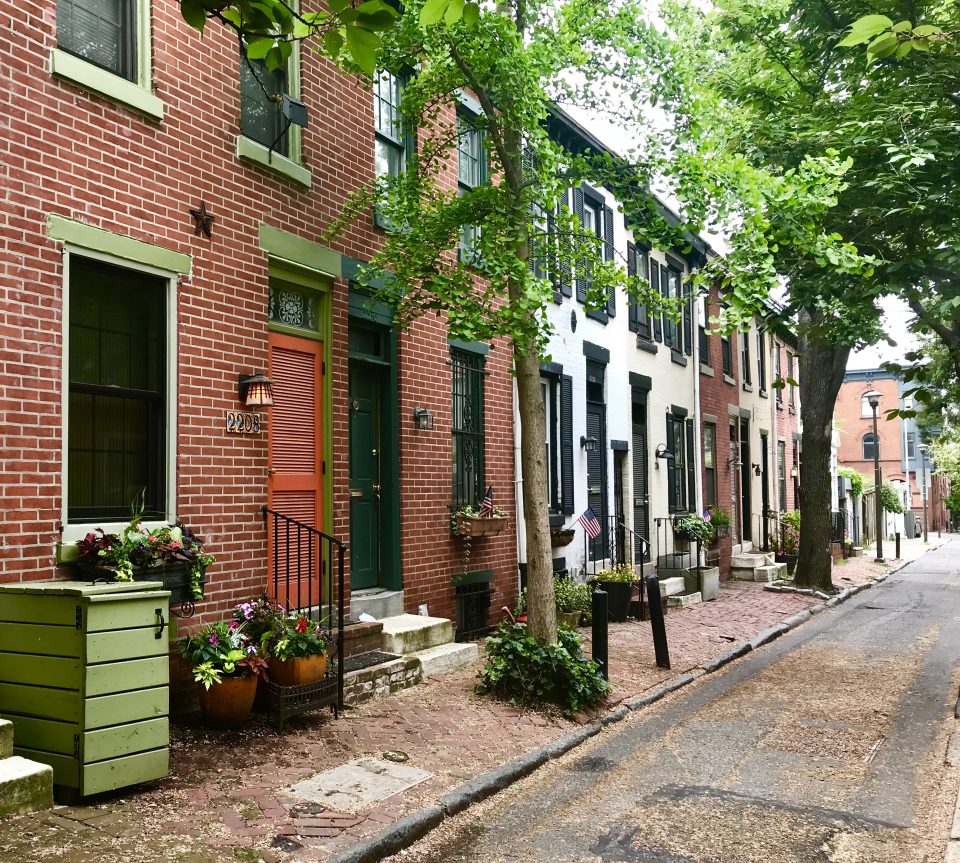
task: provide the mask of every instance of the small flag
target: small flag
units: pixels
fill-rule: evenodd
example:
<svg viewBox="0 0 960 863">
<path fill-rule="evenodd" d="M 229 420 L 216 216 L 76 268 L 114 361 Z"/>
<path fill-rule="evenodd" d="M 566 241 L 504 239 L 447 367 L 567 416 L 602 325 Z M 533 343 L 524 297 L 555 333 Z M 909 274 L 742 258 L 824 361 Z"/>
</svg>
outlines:
<svg viewBox="0 0 960 863">
<path fill-rule="evenodd" d="M 592 508 L 588 508 L 579 518 L 578 521 L 592 540 L 601 534 L 601 526 L 599 521 Z"/>
<path fill-rule="evenodd" d="M 710 507 L 707 507 L 704 512 L 703 516 L 703 520 L 708 523 L 711 522 L 712 516 L 712 512 Z"/>
<path fill-rule="evenodd" d="M 492 518 L 494 514 L 493 507 L 493 498 L 492 485 L 488 487 L 479 510 L 479 517 L 484 518 Z"/>
</svg>

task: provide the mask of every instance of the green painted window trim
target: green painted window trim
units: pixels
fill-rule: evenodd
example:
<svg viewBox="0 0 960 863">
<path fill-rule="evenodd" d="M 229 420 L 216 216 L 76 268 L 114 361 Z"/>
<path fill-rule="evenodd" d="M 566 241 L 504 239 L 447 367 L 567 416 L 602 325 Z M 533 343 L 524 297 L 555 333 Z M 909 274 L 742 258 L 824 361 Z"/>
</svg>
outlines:
<svg viewBox="0 0 960 863">
<path fill-rule="evenodd" d="M 310 188 L 312 184 L 312 175 L 308 170 L 290 159 L 275 152 L 271 153 L 267 147 L 242 135 L 237 137 L 237 147 L 236 154 L 238 158 L 264 168 L 292 180 L 306 188 Z M 291 142 L 291 152 L 294 146 Z"/>
<path fill-rule="evenodd" d="M 150 91 L 149 47 L 140 50 L 138 58 L 139 82 L 130 81 L 57 48 L 51 51 L 50 68 L 52 75 L 71 82 L 122 104 L 158 121 L 164 118 L 164 102 Z M 147 31 L 149 35 L 149 7 L 140 2 L 138 12 L 146 7 L 148 20 Z M 137 45 L 149 46 L 149 37 L 145 43 L 141 31 Z M 144 74 L 144 54 L 146 54 L 146 74 Z"/>
<path fill-rule="evenodd" d="M 191 257 L 168 249 L 108 231 L 77 221 L 54 215 L 48 216 L 47 233 L 49 238 L 62 241 L 83 248 L 108 254 L 121 259 L 175 273 L 186 275 L 191 271 Z"/>
<path fill-rule="evenodd" d="M 259 228 L 259 246 L 273 258 L 282 259 L 279 261 L 271 260 L 271 268 L 281 268 L 285 263 L 301 270 L 312 270 L 319 274 L 338 278 L 341 274 L 341 255 L 326 247 L 262 222 Z M 323 285 L 317 285 L 321 290 Z"/>
<path fill-rule="evenodd" d="M 482 342 L 475 341 L 471 342 L 464 341 L 452 338 L 448 338 L 448 345 L 452 348 L 486 356 L 488 355 L 490 349 L 488 345 Z"/>
</svg>

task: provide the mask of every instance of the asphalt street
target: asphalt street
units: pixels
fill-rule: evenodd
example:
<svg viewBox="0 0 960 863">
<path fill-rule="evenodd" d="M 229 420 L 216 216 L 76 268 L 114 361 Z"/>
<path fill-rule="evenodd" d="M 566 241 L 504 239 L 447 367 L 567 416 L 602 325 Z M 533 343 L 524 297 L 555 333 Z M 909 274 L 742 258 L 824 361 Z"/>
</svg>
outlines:
<svg viewBox="0 0 960 863">
<path fill-rule="evenodd" d="M 449 821 L 396 859 L 408 861 L 516 861 L 626 863 L 932 863 L 942 861 L 960 775 L 943 763 L 949 735 L 958 723 L 953 717 L 960 660 L 960 539 L 955 539 L 846 603 L 827 610 L 793 632 L 608 731 L 501 794 Z"/>
</svg>

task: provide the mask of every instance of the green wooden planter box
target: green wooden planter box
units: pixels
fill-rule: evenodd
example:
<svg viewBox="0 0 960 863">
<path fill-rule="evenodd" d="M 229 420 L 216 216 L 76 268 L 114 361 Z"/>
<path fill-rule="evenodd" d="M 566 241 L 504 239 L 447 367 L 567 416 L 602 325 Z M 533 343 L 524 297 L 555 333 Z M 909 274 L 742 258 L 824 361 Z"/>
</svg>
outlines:
<svg viewBox="0 0 960 863">
<path fill-rule="evenodd" d="M 93 584 L 73 581 L 50 581 L 0 585 L 0 717 L 14 722 L 15 754 L 51 765 L 61 797 L 82 797 L 166 776 L 169 769 L 169 634 L 166 629 L 170 597 L 159 582 Z"/>
<path fill-rule="evenodd" d="M 170 604 L 198 601 L 203 598 L 203 592 L 205 585 L 205 571 L 200 580 L 201 597 L 193 598 L 188 571 L 185 563 L 177 563 L 158 567 L 142 567 L 134 568 L 132 574 L 134 582 L 161 582 L 164 590 L 170 591 Z M 81 560 L 75 564 L 77 580 L 92 581 L 103 579 L 113 579 L 116 571 Z"/>
</svg>

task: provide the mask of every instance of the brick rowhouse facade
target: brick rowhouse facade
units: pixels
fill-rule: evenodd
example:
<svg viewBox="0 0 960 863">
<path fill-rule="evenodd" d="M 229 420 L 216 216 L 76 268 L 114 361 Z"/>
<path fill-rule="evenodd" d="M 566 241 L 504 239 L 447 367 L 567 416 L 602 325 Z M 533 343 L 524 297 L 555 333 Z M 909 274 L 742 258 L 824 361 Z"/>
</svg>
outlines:
<svg viewBox="0 0 960 863">
<path fill-rule="evenodd" d="M 775 454 L 777 470 L 774 477 L 777 488 L 778 509 L 781 513 L 799 508 L 800 429 L 799 424 L 799 387 L 789 383 L 791 379 L 799 383 L 799 362 L 796 355 L 796 346 L 776 336 L 770 336 L 773 340 L 772 350 L 774 355 L 773 374 L 784 382 L 784 386 L 774 390 L 774 403 L 776 414 L 776 436 L 777 448 Z M 783 456 L 783 473 L 780 475 L 781 455 Z M 785 496 L 781 495 L 785 488 Z"/>
<path fill-rule="evenodd" d="M 352 302 L 349 276 L 382 239 L 371 218 L 361 220 L 326 248 L 321 234 L 351 192 L 374 176 L 374 122 L 371 90 L 305 49 L 300 62 L 300 92 L 310 117 L 301 139 L 302 158 L 288 172 L 238 155 L 240 127 L 239 55 L 234 37 L 212 24 L 202 36 L 181 21 L 178 3 L 157 2 L 152 5 L 152 54 L 144 107 L 75 82 L 74 66 L 57 56 L 56 4 L 3 4 L 5 25 L 17 38 L 0 41 L 5 84 L 0 93 L 2 206 L 0 210 L 0 359 L 4 424 L 0 439 L 0 487 L 5 499 L 0 548 L 0 582 L 43 579 L 70 574 L 53 560 L 64 517 L 64 298 L 67 260 L 98 259 L 170 280 L 175 334 L 166 341 L 175 355 L 175 499 L 167 509 L 204 537 L 217 562 L 209 569 L 206 597 L 191 622 L 222 617 L 231 606 L 265 588 L 268 545 L 260 508 L 268 501 L 269 434 L 231 435 L 225 431 L 225 412 L 243 410 L 237 395 L 238 376 L 268 368 L 268 286 L 279 265 L 316 281 L 326 292 L 329 417 L 319 417 L 330 459 L 320 524 L 345 543 L 350 541 L 349 363 L 348 334 L 362 304 Z M 400 571 L 407 612 L 426 602 L 432 615 L 455 616 L 452 576 L 465 570 L 463 543 L 450 535 L 452 473 L 450 352 L 443 320 L 431 317 L 396 335 L 395 397 Z M 505 533 L 473 542 L 470 569 L 493 571 L 494 606 L 514 601 L 516 590 L 510 357 L 505 345 L 496 343 L 485 360 L 485 478 L 511 519 Z M 190 211 L 202 202 L 215 217 L 211 238 L 195 235 Z M 429 408 L 435 418 L 432 431 L 414 427 L 413 407 Z M 67 546 L 78 530 L 68 527 L 62 537 Z M 456 188 L 455 165 L 444 176 Z"/>
<path fill-rule="evenodd" d="M 737 452 L 736 436 L 731 445 L 731 425 L 739 414 L 738 357 L 736 349 L 736 335 L 724 336 L 717 332 L 711 332 L 709 318 L 720 314 L 717 290 L 712 288 L 708 297 L 700 299 L 700 375 L 699 379 L 701 419 L 700 444 L 703 455 L 701 466 L 704 504 L 709 504 L 709 491 L 710 483 L 705 430 L 712 426 L 715 430 L 716 439 L 714 460 L 716 504 L 726 510 L 734 521 L 726 537 L 720 540 L 718 565 L 724 578 L 729 574 L 732 547 L 737 537 L 738 480 L 737 469 L 731 465 Z M 724 342 L 731 346 L 727 356 L 727 374 L 724 363 Z"/>
</svg>

